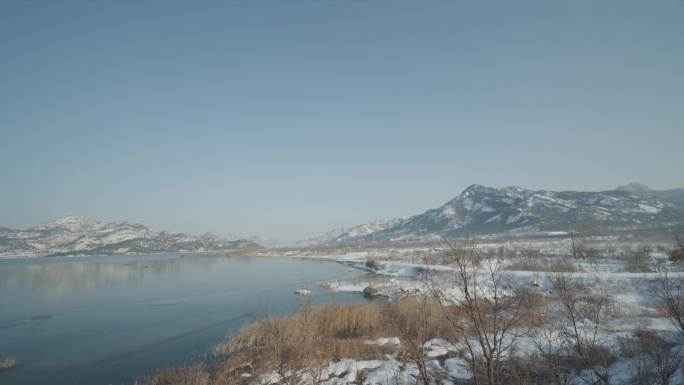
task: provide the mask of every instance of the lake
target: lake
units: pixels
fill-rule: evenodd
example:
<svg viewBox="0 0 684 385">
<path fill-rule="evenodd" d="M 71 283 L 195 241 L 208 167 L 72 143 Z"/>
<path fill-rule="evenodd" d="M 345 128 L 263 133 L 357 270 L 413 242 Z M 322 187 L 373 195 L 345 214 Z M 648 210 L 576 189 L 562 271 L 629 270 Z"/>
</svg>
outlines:
<svg viewBox="0 0 684 385">
<path fill-rule="evenodd" d="M 95 257 L 0 260 L 0 357 L 15 356 L 20 366 L 0 374 L 0 384 L 50 384 L 55 385 L 130 384 L 139 375 L 149 373 L 158 368 L 185 364 L 201 358 L 218 342 L 241 326 L 266 313 L 296 312 L 300 310 L 299 297 L 292 291 L 304 287 L 311 289 L 311 303 L 344 303 L 365 301 L 359 293 L 331 293 L 316 284 L 324 281 L 352 278 L 366 273 L 335 262 L 292 258 L 245 258 L 203 254 L 188 255 L 160 254 L 140 256 Z"/>
</svg>

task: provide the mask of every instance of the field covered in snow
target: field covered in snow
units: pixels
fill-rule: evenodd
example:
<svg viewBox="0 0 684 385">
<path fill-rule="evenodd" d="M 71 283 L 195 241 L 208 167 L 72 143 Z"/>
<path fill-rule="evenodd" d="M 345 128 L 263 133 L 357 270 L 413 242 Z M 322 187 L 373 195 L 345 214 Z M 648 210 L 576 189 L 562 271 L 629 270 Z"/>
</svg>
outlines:
<svg viewBox="0 0 684 385">
<path fill-rule="evenodd" d="M 220 344 L 214 365 L 186 368 L 207 377 L 210 383 L 268 384 L 364 384 L 402 385 L 406 384 L 573 385 L 591 384 L 612 385 L 684 384 L 684 248 L 672 233 L 643 232 L 582 235 L 564 233 L 398 245 L 367 245 L 257 250 L 256 255 L 328 259 L 369 271 L 358 279 L 321 283 L 330 290 L 356 292 L 376 300 L 369 305 L 314 309 L 307 307 L 307 288 L 302 287 L 303 314 L 292 317 L 269 316 Z M 152 376 L 147 383 L 155 383 Z"/>
</svg>

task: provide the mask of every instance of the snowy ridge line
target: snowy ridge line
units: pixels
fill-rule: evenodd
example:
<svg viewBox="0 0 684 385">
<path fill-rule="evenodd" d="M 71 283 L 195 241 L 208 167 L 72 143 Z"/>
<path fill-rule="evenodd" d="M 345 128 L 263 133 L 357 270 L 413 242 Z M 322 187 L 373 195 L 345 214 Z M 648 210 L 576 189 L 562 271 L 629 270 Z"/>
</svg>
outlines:
<svg viewBox="0 0 684 385">
<path fill-rule="evenodd" d="M 515 186 L 500 188 L 471 185 L 458 196 L 438 208 L 414 216 L 383 221 L 375 221 L 345 229 L 337 229 L 301 242 L 305 245 L 330 245 L 427 241 L 435 241 L 445 237 L 481 236 L 494 234 L 505 235 L 564 232 L 598 232 L 607 230 L 664 228 L 684 224 L 684 189 L 657 191 L 642 185 L 637 188 L 632 185 L 623 186 L 615 190 L 597 192 L 530 190 Z"/>
<path fill-rule="evenodd" d="M 177 252 L 228 251 L 259 247 L 257 243 L 244 239 L 233 239 L 208 233 L 199 236 L 155 230 L 143 225 L 124 222 L 113 223 L 100 221 L 84 217 L 69 216 L 25 230 L 0 228 L 0 258 L 11 258 L 86 255 L 123 255 L 166 252 Z"/>
</svg>

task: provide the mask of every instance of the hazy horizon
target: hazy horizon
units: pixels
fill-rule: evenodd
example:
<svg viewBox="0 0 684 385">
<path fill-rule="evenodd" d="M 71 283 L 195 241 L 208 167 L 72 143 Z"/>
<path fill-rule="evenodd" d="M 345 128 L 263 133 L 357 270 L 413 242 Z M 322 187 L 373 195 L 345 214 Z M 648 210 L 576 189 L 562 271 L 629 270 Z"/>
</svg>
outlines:
<svg viewBox="0 0 684 385">
<path fill-rule="evenodd" d="M 193 4 L 180 2 L 86 2 L 0 1 L 0 78 L 0 179 L 3 184 L 0 227 L 26 228 L 68 215 L 81 215 L 103 220 L 136 222 L 169 231 L 270 236 L 287 242 L 372 220 L 413 215 L 441 205 L 472 184 L 554 190 L 607 190 L 635 181 L 657 189 L 683 188 L 684 152 L 684 49 L 684 2 L 669 0 L 656 3 L 639 1 L 549 3 L 541 1 L 499 2 L 438 2 L 428 5 L 409 2 L 269 2 Z"/>
</svg>

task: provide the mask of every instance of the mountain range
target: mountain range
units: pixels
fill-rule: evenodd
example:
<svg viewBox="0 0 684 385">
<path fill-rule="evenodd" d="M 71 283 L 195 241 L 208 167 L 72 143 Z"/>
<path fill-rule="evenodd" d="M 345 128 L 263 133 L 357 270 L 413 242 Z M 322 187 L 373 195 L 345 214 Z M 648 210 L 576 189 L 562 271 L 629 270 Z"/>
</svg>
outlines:
<svg viewBox="0 0 684 385">
<path fill-rule="evenodd" d="M 79 216 L 69 216 L 28 229 L 23 230 L 0 228 L 0 257 L 34 257 L 68 255 L 109 255 L 185 251 L 228 251 L 260 246 L 251 240 L 223 237 L 208 233 L 200 236 L 153 230 L 144 225 L 125 222 L 110 223 Z"/>
<path fill-rule="evenodd" d="M 459 237 L 477 235 L 524 233 L 551 231 L 583 231 L 617 229 L 641 229 L 676 225 L 684 223 L 684 189 L 662 190 L 653 190 L 642 184 L 632 183 L 612 190 L 595 192 L 531 190 L 515 186 L 500 188 L 471 185 L 458 196 L 438 208 L 413 216 L 385 221 L 377 221 L 345 229 L 337 229 L 319 236 L 307 239 L 303 243 L 313 245 L 364 243 L 376 243 L 435 240 L 445 237 Z"/>
<path fill-rule="evenodd" d="M 632 183 L 612 190 L 595 192 L 532 190 L 514 186 L 499 188 L 471 185 L 456 197 L 437 208 L 412 216 L 388 220 L 377 220 L 349 228 L 339 229 L 299 242 L 308 245 L 329 245 L 423 241 L 479 235 L 528 233 L 562 231 L 584 231 L 658 228 L 684 224 L 684 189 L 654 190 L 642 184 Z M 154 230 L 144 225 L 125 222 L 105 222 L 78 216 L 69 216 L 34 227 L 21 230 L 0 227 L 0 257 L 34 257 L 68 255 L 114 255 L 142 253 L 189 251 L 230 251 L 259 247 L 263 243 L 276 243 L 273 239 L 252 237 L 247 239 L 210 234 L 194 235 Z"/>
</svg>

